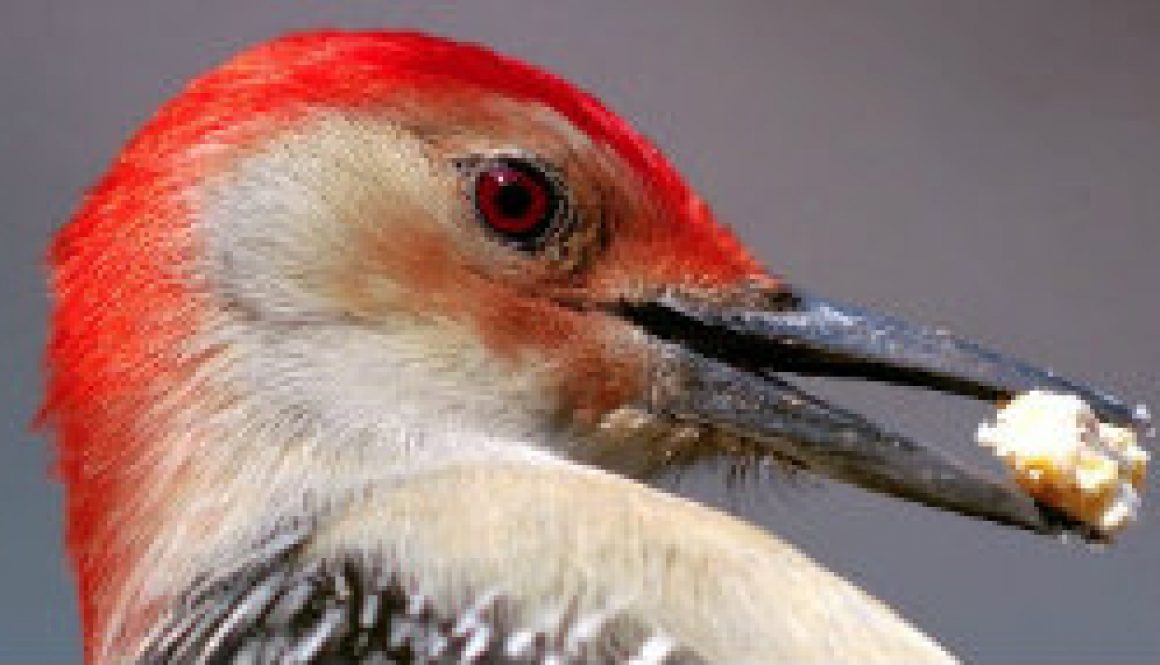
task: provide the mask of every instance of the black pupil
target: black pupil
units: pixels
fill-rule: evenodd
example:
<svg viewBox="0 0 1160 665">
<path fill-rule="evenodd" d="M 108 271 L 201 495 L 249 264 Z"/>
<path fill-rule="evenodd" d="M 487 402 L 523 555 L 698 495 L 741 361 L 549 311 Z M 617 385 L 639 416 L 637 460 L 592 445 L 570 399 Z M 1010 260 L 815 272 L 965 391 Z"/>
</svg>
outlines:
<svg viewBox="0 0 1160 665">
<path fill-rule="evenodd" d="M 506 218 L 518 219 L 527 215 L 532 205 L 532 195 L 529 191 L 526 183 L 522 182 L 522 178 L 517 177 L 501 186 L 496 193 L 493 200 L 496 209 Z"/>
</svg>

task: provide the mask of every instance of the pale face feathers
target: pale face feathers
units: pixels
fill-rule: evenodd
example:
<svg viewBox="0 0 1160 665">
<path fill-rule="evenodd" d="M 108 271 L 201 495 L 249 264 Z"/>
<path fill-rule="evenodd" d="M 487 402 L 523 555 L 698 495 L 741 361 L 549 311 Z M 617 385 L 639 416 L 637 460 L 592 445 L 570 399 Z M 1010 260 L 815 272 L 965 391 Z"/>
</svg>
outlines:
<svg viewBox="0 0 1160 665">
<path fill-rule="evenodd" d="M 576 254 L 596 253 L 600 247 L 576 247 L 576 237 L 595 242 L 600 234 L 568 233 L 571 256 L 524 253 L 490 237 L 477 219 L 454 159 L 467 155 L 533 153 L 560 160 L 563 170 L 590 169 L 609 158 L 583 159 L 597 150 L 575 134 L 534 145 L 472 133 L 473 127 L 445 129 L 446 136 L 420 136 L 393 118 L 323 115 L 266 143 L 198 190 L 198 232 L 204 236 L 207 256 L 196 269 L 220 312 L 207 337 L 244 364 L 234 390 L 264 394 L 269 409 L 297 409 L 335 422 L 328 427 L 372 431 L 425 427 L 489 433 L 540 445 L 551 440 L 546 430 L 572 424 L 565 413 L 589 408 L 589 425 L 631 398 L 644 359 L 630 328 L 598 313 L 585 314 L 557 303 L 558 294 L 587 299 L 585 276 L 578 274 Z M 573 178 L 580 225 L 607 224 L 583 179 Z M 556 126 L 563 122 L 542 108 L 526 114 L 526 126 Z M 590 381 L 597 368 L 606 375 L 604 381 Z"/>
</svg>

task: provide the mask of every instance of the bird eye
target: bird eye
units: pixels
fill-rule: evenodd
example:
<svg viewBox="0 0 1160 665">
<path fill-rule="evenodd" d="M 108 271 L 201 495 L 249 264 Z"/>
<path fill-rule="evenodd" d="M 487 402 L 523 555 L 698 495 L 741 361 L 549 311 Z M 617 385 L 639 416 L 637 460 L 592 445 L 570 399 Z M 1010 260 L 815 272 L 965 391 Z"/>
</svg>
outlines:
<svg viewBox="0 0 1160 665">
<path fill-rule="evenodd" d="M 488 159 L 471 170 L 474 176 L 472 196 L 479 219 L 489 229 L 527 249 L 534 249 L 554 227 L 563 210 L 565 201 L 562 184 L 554 174 L 550 174 L 544 167 L 526 159 L 514 158 Z"/>
</svg>

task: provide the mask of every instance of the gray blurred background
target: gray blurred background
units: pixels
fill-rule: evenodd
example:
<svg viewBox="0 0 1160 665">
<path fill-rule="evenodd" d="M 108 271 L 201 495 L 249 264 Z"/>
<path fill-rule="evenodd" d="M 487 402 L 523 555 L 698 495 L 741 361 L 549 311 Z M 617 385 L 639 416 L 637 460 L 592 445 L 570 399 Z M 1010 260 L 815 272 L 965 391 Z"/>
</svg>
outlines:
<svg viewBox="0 0 1160 665">
<path fill-rule="evenodd" d="M 37 405 L 46 308 L 41 261 L 44 244 L 133 129 L 188 79 L 242 47 L 288 30 L 323 26 L 416 28 L 484 43 L 549 68 L 594 92 L 650 136 L 771 268 L 823 294 L 950 327 L 1001 349 L 1158 406 L 1160 246 L 1160 2 L 1039 1 L 717 2 L 370 1 L 200 0 L 196 2 L 7 0 L 0 8 L 0 192 L 6 212 L 0 230 L 0 333 L 0 663 L 79 662 L 79 631 L 72 585 L 61 549 L 60 488 L 47 475 L 51 446 L 27 427 Z M 1054 542 L 824 484 L 781 480 L 745 483 L 740 498 L 727 498 L 726 483 L 709 469 L 670 482 L 679 491 L 744 513 L 891 604 L 958 654 L 981 662 L 1160 662 L 1160 499 L 1155 479 L 1143 522 L 1106 552 Z M 970 441 L 976 422 L 990 413 L 986 406 L 899 389 L 811 382 L 811 387 L 980 464 L 995 466 Z"/>
</svg>

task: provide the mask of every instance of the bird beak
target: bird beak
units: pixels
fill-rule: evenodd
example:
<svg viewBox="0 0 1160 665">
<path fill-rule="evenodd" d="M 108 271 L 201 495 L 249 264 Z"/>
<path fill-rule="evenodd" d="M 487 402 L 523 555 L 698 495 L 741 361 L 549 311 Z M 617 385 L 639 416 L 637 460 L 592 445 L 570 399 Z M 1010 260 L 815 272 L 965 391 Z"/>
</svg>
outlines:
<svg viewBox="0 0 1160 665">
<path fill-rule="evenodd" d="M 1135 426 L 1132 410 L 1115 397 L 989 350 L 947 332 L 780 288 L 747 287 L 716 295 L 667 292 L 645 302 L 621 303 L 619 313 L 647 332 L 660 345 L 660 363 L 649 408 L 675 420 L 715 428 L 747 442 L 757 451 L 859 487 L 954 512 L 1046 534 L 1072 532 L 1093 540 L 1100 536 L 1047 506 L 1037 503 L 1012 483 L 969 468 L 940 452 L 884 429 L 861 416 L 811 396 L 779 377 L 783 374 L 857 378 L 926 388 L 1001 404 L 1017 394 L 1035 388 L 1079 395 L 1105 422 Z"/>
</svg>

